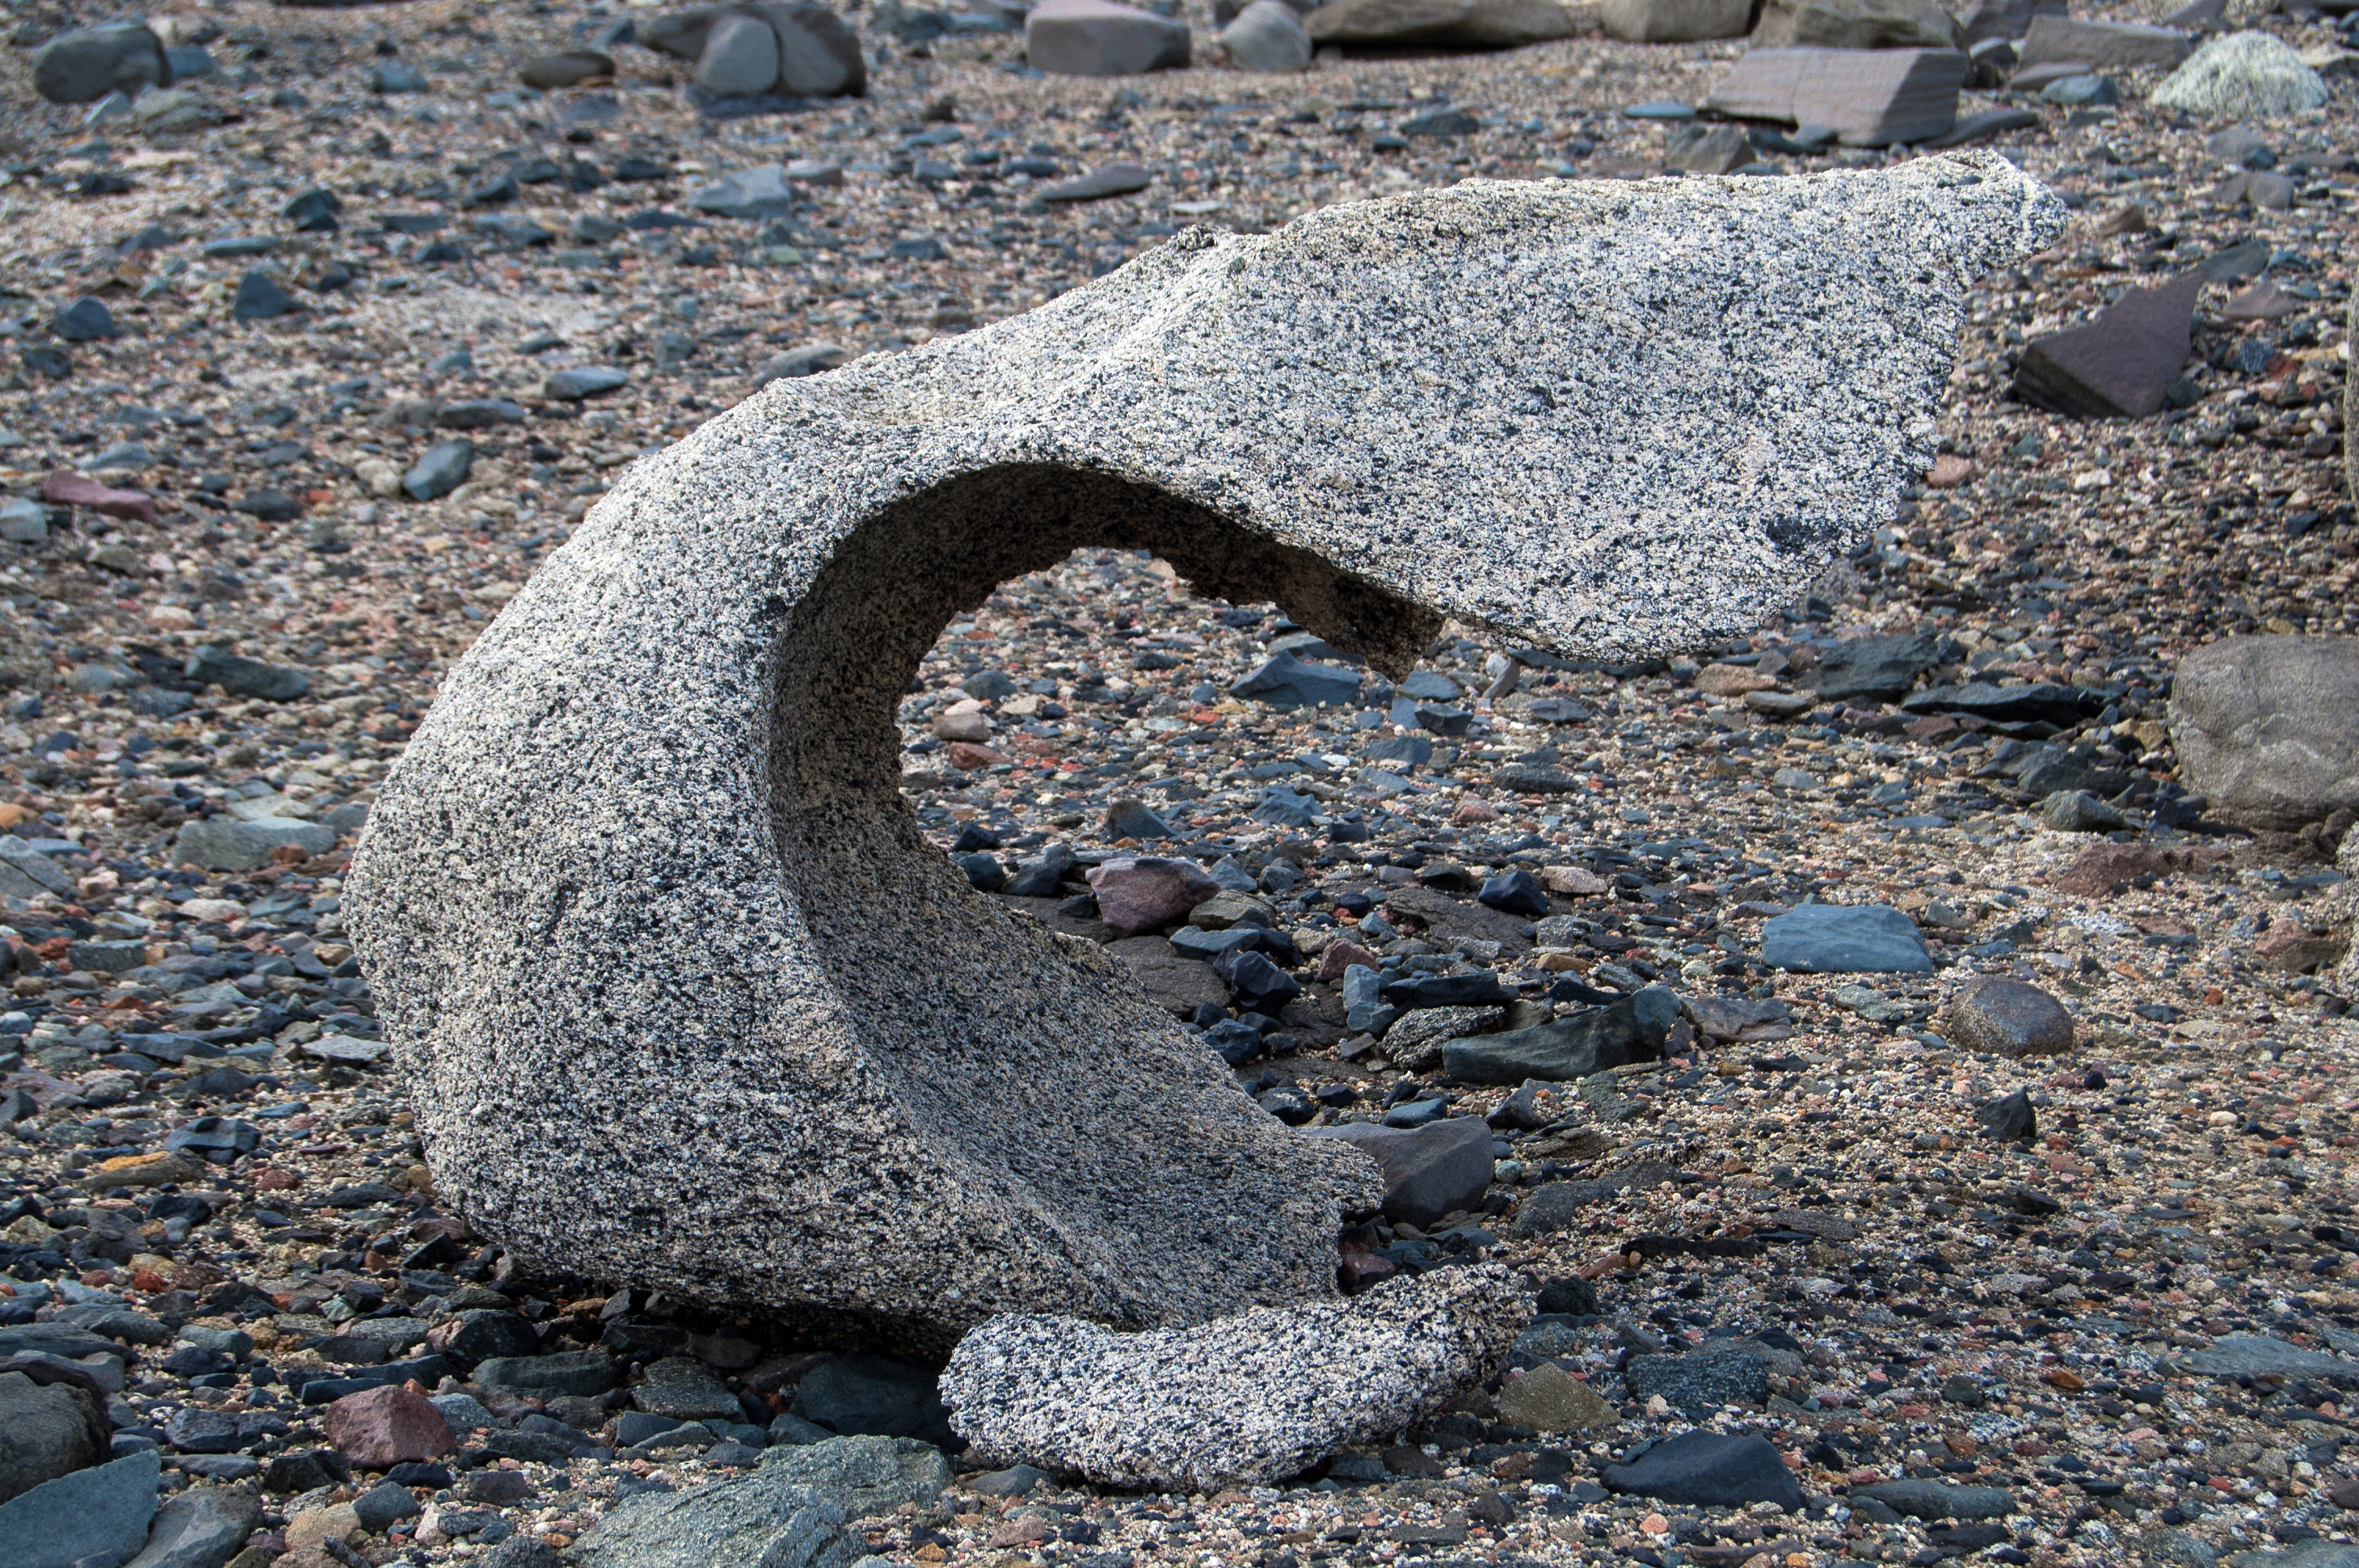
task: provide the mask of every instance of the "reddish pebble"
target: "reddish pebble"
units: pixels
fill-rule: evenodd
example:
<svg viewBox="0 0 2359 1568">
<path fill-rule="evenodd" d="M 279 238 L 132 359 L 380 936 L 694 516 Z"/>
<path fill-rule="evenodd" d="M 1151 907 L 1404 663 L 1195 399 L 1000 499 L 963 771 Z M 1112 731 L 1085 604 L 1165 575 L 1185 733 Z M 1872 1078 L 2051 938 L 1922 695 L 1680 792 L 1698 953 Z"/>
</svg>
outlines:
<svg viewBox="0 0 2359 1568">
<path fill-rule="evenodd" d="M 451 1450 L 454 1437 L 442 1415 L 429 1400 L 409 1388 L 386 1386 L 345 1396 L 327 1406 L 323 1426 L 329 1442 L 356 1467 L 381 1471 L 397 1464 L 430 1459 Z"/>
<path fill-rule="evenodd" d="M 92 510 L 105 515 L 152 523 L 157 520 L 157 508 L 153 499 L 135 492 L 114 490 L 71 470 L 53 470 L 43 479 L 42 496 L 45 501 Z"/>
</svg>

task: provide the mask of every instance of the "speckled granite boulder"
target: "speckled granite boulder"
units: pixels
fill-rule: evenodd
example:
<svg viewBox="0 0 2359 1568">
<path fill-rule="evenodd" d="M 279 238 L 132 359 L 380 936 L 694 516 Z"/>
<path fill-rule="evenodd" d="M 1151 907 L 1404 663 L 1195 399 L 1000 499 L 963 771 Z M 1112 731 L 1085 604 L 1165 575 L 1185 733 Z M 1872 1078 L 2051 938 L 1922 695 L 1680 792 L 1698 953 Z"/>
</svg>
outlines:
<svg viewBox="0 0 2359 1568">
<path fill-rule="evenodd" d="M 1502 1267 L 1485 1264 L 1390 1281 L 1353 1299 L 1247 1313 L 1190 1328 L 1119 1335 L 1071 1317 L 1009 1316 L 984 1324 L 959 1344 L 940 1381 L 955 1428 L 988 1461 L 1027 1464 L 1105 1485 L 1211 1493 L 1223 1487 L 1266 1484 L 1298 1474 L 1342 1446 L 1391 1434 L 1433 1413 L 1455 1392 L 1489 1373 L 1532 1316 L 1532 1303 Z"/>
<path fill-rule="evenodd" d="M 1970 276 L 2049 242 L 2062 208 L 1997 157 L 1947 154 L 1886 172 L 1680 182 L 1484 183 L 1324 210 L 1262 237 L 1190 232 L 1028 315 L 820 376 L 775 383 L 625 476 L 461 660 L 374 806 L 345 893 L 350 924 L 440 1190 L 480 1232 L 532 1259 L 600 1279 L 857 1325 L 874 1346 L 940 1350 L 995 1314 L 1049 1310 L 1136 1329 L 1332 1295 L 1338 1217 L 1376 1202 L 1375 1165 L 1343 1143 L 1298 1138 L 1239 1092 L 1228 1070 L 1093 944 L 1066 940 L 981 894 L 920 833 L 900 795 L 897 705 L 939 630 L 1001 582 L 1095 543 L 1155 549 L 1204 593 L 1279 602 L 1328 643 L 1403 674 L 1451 614 L 1544 647 L 1629 656 L 1742 632 L 1896 511 L 1899 489 L 1928 464 Z"/>
</svg>

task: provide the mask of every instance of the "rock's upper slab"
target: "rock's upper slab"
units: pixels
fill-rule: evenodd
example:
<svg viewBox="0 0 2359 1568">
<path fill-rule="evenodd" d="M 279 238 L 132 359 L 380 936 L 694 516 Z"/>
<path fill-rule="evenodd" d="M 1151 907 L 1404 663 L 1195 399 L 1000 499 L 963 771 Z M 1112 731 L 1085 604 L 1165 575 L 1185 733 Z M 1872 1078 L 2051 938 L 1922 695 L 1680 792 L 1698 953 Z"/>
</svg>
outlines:
<svg viewBox="0 0 2359 1568">
<path fill-rule="evenodd" d="M 1051 1310 L 1131 1327 L 1180 1323 L 1332 1293 L 1338 1216 L 1376 1202 L 1375 1164 L 1340 1142 L 1299 1139 L 1240 1093 L 1220 1060 L 1105 957 L 996 906 L 924 841 L 899 795 L 896 706 L 941 626 L 999 583 L 1093 543 L 1152 547 L 1206 593 L 1278 600 L 1330 643 L 1401 670 L 1451 614 L 1559 649 L 1646 651 L 1743 630 L 1896 510 L 1898 487 L 1927 462 L 1970 276 L 2049 242 L 2062 209 L 1999 157 L 1951 155 L 1875 174 L 1635 184 L 1480 184 L 1321 211 L 1264 237 L 1190 233 L 1028 316 L 826 375 L 777 383 L 627 474 L 453 670 L 372 813 L 345 896 L 353 930 L 441 1189 L 479 1230 L 521 1253 L 603 1279 L 858 1322 L 875 1336 L 939 1348 L 995 1313 Z"/>
</svg>

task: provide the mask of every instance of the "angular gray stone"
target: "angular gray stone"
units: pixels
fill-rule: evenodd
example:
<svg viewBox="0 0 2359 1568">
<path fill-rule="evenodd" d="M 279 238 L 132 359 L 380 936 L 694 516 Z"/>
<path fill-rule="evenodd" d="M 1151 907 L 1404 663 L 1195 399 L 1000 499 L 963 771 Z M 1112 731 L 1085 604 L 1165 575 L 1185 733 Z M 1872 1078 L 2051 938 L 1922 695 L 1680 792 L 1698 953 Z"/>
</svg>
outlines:
<svg viewBox="0 0 2359 1568">
<path fill-rule="evenodd" d="M 44 1483 L 0 1505 L 0 1544 L 5 1544 L 7 1568 L 118 1568 L 142 1550 L 158 1509 L 157 1484 L 160 1470 L 160 1452 L 153 1449 L 78 1471 Z"/>
<path fill-rule="evenodd" d="M 1804 1369 L 1799 1356 L 1751 1341 L 1709 1340 L 1684 1354 L 1634 1356 L 1625 1365 L 1625 1383 L 1632 1400 L 1643 1401 L 1660 1396 L 1669 1403 L 1690 1413 L 1711 1411 L 1728 1406 L 1757 1410 L 1767 1402 L 1772 1371 L 1782 1377 L 1799 1377 Z"/>
<path fill-rule="evenodd" d="M 1310 12 L 1305 25 L 1315 43 L 1343 45 L 1418 45 L 1473 49 L 1509 49 L 1572 36 L 1579 27 L 1569 8 L 1554 0 L 1334 0 Z"/>
<path fill-rule="evenodd" d="M 1295 72 L 1309 70 L 1313 48 L 1298 13 L 1287 0 L 1256 0 L 1222 30 L 1219 36 L 1232 64 L 1245 70 L 1260 72 Z"/>
<path fill-rule="evenodd" d="M 750 219 L 787 215 L 804 203 L 805 199 L 788 186 L 782 165 L 773 164 L 732 171 L 690 195 L 687 203 L 696 210 L 732 219 Z"/>
<path fill-rule="evenodd" d="M 581 1350 L 538 1356 L 491 1357 L 478 1362 L 472 1373 L 473 1379 L 481 1384 L 544 1395 L 586 1396 L 603 1394 L 614 1387 L 618 1376 L 612 1357 L 600 1350 Z"/>
<path fill-rule="evenodd" d="M 686 1491 L 638 1494 L 606 1513 L 577 1540 L 565 1559 L 571 1568 L 845 1568 L 865 1554 L 865 1546 L 844 1530 L 842 1512 L 826 1499 L 757 1469 L 754 1474 Z"/>
<path fill-rule="evenodd" d="M 2021 399 L 2075 417 L 2145 417 L 2158 412 L 2190 353 L 2193 311 L 2203 277 L 2190 271 L 2152 288 L 2128 290 L 2083 325 L 2032 340 L 2019 358 L 2014 385 Z"/>
<path fill-rule="evenodd" d="M 2346 1379 L 2359 1378 L 2359 1359 L 2300 1347 L 2273 1336 L 2249 1334 L 2233 1334 L 2218 1336 L 2210 1346 L 2176 1356 L 2176 1362 L 2187 1371 L 2230 1378 L 2237 1375 Z"/>
<path fill-rule="evenodd" d="M 1632 1062 L 1660 1058 L 1667 1033 L 1680 1017 L 1679 999 L 1667 989 L 1651 987 L 1560 1021 L 1503 1033 L 1473 1035 L 1449 1041 L 1442 1052 L 1446 1075 L 1462 1083 L 1520 1084 L 1527 1079 L 1563 1080 L 1580 1078 Z"/>
<path fill-rule="evenodd" d="M 1853 51 L 1914 49 L 1957 49 L 1957 24 L 1935 0 L 1765 0 L 1750 38 L 1753 49 L 1820 48 Z"/>
<path fill-rule="evenodd" d="M 772 28 L 778 47 L 777 92 L 791 96 L 810 98 L 861 95 L 865 89 L 865 63 L 856 33 L 833 8 L 816 0 L 777 0 L 746 6 L 747 14 L 761 18 Z"/>
<path fill-rule="evenodd" d="M 0 1372 L 0 1503 L 42 1484 L 90 1465 L 107 1455 L 111 1427 L 105 1417 L 104 1400 L 90 1389 L 64 1379 L 41 1384 L 22 1371 Z"/>
<path fill-rule="evenodd" d="M 51 103 L 92 103 L 116 91 L 135 97 L 143 87 L 160 86 L 169 81 L 169 69 L 161 41 L 144 23 L 117 23 L 64 32 L 42 45 L 32 59 L 35 91 Z"/>
<path fill-rule="evenodd" d="M 544 379 L 542 396 L 558 401 L 579 401 L 617 390 L 628 384 L 628 373 L 614 367 L 582 367 L 556 371 Z"/>
<path fill-rule="evenodd" d="M 1954 1485 L 1922 1479 L 1911 1478 L 1853 1487 L 1849 1495 L 1853 1500 L 1873 1499 L 1902 1516 L 1924 1520 L 2005 1519 L 2019 1509 L 2014 1496 L 2003 1487 Z"/>
<path fill-rule="evenodd" d="M 252 870 L 269 863 L 272 851 L 286 845 L 299 846 L 310 855 L 323 855 L 335 848 L 338 834 L 330 827 L 286 818 L 267 818 L 247 821 L 221 817 L 187 822 L 178 831 L 171 852 L 173 864 L 192 864 L 207 870 L 236 871 Z"/>
<path fill-rule="evenodd" d="M 745 96 L 770 92 L 778 78 L 778 38 L 766 22 L 754 16 L 739 15 L 722 16 L 710 27 L 693 75 L 696 84 L 720 96 Z"/>
<path fill-rule="evenodd" d="M 1962 989 L 1948 1009 L 1946 1033 L 1959 1048 L 1971 1052 L 1997 1054 L 2012 1057 L 2057 1054 L 2070 1050 L 2074 1041 L 2074 1023 L 2071 1013 L 2050 995 L 2025 982 L 1995 978 L 1979 980 Z"/>
<path fill-rule="evenodd" d="M 1156 70 L 1185 68 L 1190 62 L 1190 32 L 1184 23 L 1109 0 L 1041 0 L 1025 20 L 1027 63 L 1049 73 L 1102 77 L 1138 74 Z"/>
<path fill-rule="evenodd" d="M 1841 49 L 1818 48 L 1756 49 L 1740 58 L 1711 92 L 1706 106 L 1734 118 L 1833 126 L 1845 145 L 1873 146 L 1928 141 L 1950 131 L 1956 122 L 1957 93 L 1966 81 L 1967 58 L 1952 49 Z"/>
<path fill-rule="evenodd" d="M 1191 1328 L 1119 1334 L 1071 1317 L 1006 1316 L 984 1324 L 959 1344 L 940 1381 L 955 1426 L 987 1463 L 1023 1463 L 1116 1487 L 1212 1492 L 1227 1486 L 1266 1485 L 1299 1473 L 1341 1446 L 1394 1433 L 1437 1411 L 1450 1396 L 1492 1371 L 1531 1314 L 1531 1301 L 1498 1265 L 1484 1264 L 1389 1281 L 1352 1300 L 1253 1311 Z"/>
<path fill-rule="evenodd" d="M 1821 700 L 1897 702 L 1906 696 L 1919 676 L 1941 663 L 1942 638 L 1928 633 L 1843 640 L 1824 652 L 1806 682 Z"/>
<path fill-rule="evenodd" d="M 1768 966 L 1798 973 L 1923 972 L 1933 968 L 1920 935 L 1908 914 L 1888 906 L 1854 906 L 1807 904 L 1764 923 L 1761 957 Z"/>
<path fill-rule="evenodd" d="M 1960 153 L 1795 181 L 1483 183 L 1319 211 L 1269 235 L 1182 234 L 1110 276 L 1018 318 L 761 392 L 627 471 L 459 662 L 373 808 L 343 905 L 439 1189 L 493 1240 L 596 1278 L 856 1322 L 888 1346 L 936 1350 L 994 1313 L 1041 1309 L 1140 1327 L 1329 1294 L 1340 1215 L 1376 1206 L 1383 1181 L 1365 1155 L 1286 1130 L 1099 949 L 1000 908 L 915 834 L 900 792 L 897 703 L 956 607 L 1091 540 L 1154 548 L 1202 593 L 1280 603 L 1335 646 L 1404 676 L 1452 613 L 1536 646 L 1631 654 L 1745 632 L 1897 510 L 1899 486 L 1924 471 L 1971 276 L 2053 236 L 2062 208 L 1998 157 Z M 1464 442 L 1489 442 L 1489 387 L 1508 374 L 1551 388 L 1499 474 L 1469 473 Z M 1603 426 L 1693 433 L 1611 455 L 1590 438 Z M 1807 317 L 1720 308 L 1724 298 L 1809 299 Z M 1300 415 L 1282 431 L 1241 413 L 1276 401 Z M 615 1218 L 662 1194 L 663 1225 Z M 1327 344 L 1317 370 L 1288 368 L 1307 341 Z"/>
<path fill-rule="evenodd" d="M 1775 1503 L 1790 1514 L 1800 1511 L 1803 1500 L 1799 1486 L 1772 1442 L 1757 1434 L 1725 1434 L 1691 1429 L 1653 1444 L 1626 1463 L 1605 1465 L 1601 1476 L 1606 1488 L 1689 1506 L 1735 1508 L 1763 1501 Z"/>
<path fill-rule="evenodd" d="M 2017 71 L 2049 63 L 2071 63 L 2103 70 L 2150 65 L 2176 66 L 2188 59 L 2191 46 L 2188 36 L 2177 28 L 2049 15 L 2034 16 L 2018 53 Z"/>
<path fill-rule="evenodd" d="M 1608 37 L 1624 41 L 1644 43 L 1683 43 L 1744 37 L 1751 25 L 1751 0 L 1606 0 L 1602 8 L 1602 22 Z"/>
<path fill-rule="evenodd" d="M 260 1498 L 245 1487 L 196 1487 L 165 1499 L 155 1517 L 145 1546 L 127 1568 L 222 1568 L 238 1552 L 261 1521 Z"/>
<path fill-rule="evenodd" d="M 406 474 L 402 481 L 403 491 L 415 501 L 431 501 L 448 494 L 463 483 L 470 470 L 475 449 L 473 441 L 462 438 L 440 442 L 431 447 Z"/>
<path fill-rule="evenodd" d="M 762 1456 L 761 1471 L 786 1484 L 809 1490 L 834 1504 L 848 1519 L 890 1513 L 905 1502 L 929 1506 L 951 1484 L 953 1472 L 940 1448 L 910 1437 L 857 1435 L 776 1448 Z"/>
<path fill-rule="evenodd" d="M 1385 1174 L 1381 1208 L 1386 1217 L 1428 1227 L 1451 1212 L 1473 1209 L 1482 1202 L 1494 1173 L 1493 1135 L 1483 1120 L 1453 1117 L 1408 1130 L 1362 1121 L 1305 1130 L 1304 1138 L 1345 1142 L 1373 1157 Z"/>
<path fill-rule="evenodd" d="M 2359 811 L 2359 639 L 2285 634 L 2228 637 L 2183 654 L 2175 674 L 2168 719 L 2173 750 L 2189 789 L 2206 797 L 2211 813 L 2250 827 L 2290 831 L 2343 810 Z"/>
<path fill-rule="evenodd" d="M 832 1357 L 807 1373 L 798 1386 L 792 1412 L 838 1434 L 919 1438 L 941 1446 L 952 1441 L 932 1373 L 922 1366 L 871 1355 L 848 1355 Z"/>
<path fill-rule="evenodd" d="M 704 1364 L 686 1357 L 668 1357 L 653 1363 L 647 1368 L 647 1380 L 631 1390 L 632 1402 L 641 1411 L 691 1422 L 737 1418 L 741 1410 L 737 1400 Z"/>
<path fill-rule="evenodd" d="M 185 678 L 201 684 L 217 686 L 231 696 L 287 702 L 309 694 L 309 676 L 300 670 L 231 654 L 224 649 L 210 645 L 199 650 L 184 664 Z"/>
</svg>

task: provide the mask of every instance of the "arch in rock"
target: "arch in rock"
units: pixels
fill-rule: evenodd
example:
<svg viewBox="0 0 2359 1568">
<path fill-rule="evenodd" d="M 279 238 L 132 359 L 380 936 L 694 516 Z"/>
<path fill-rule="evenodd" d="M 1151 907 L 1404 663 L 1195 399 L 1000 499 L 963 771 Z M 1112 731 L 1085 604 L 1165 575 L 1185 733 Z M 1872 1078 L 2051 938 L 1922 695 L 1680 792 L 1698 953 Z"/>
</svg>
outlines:
<svg viewBox="0 0 2359 1568">
<path fill-rule="evenodd" d="M 870 1341 L 935 1352 L 997 1312 L 1060 1311 L 1118 1325 L 1173 1325 L 1332 1293 L 1338 1216 L 1374 1202 L 1374 1166 L 1336 1141 L 1299 1139 L 1238 1093 L 1228 1071 L 1085 945 L 1057 938 L 977 894 L 923 841 L 898 795 L 894 711 L 918 660 L 955 611 L 1085 543 L 1148 546 L 1208 591 L 1278 601 L 1332 643 L 1403 669 L 1447 613 L 1569 651 L 1653 651 L 1745 628 L 1894 507 L 1897 486 L 1925 462 L 1970 276 L 2052 236 L 2061 207 L 1999 158 L 1962 154 L 1875 175 L 1592 185 L 1478 185 L 1321 211 L 1266 237 L 1188 235 L 1027 317 L 765 392 L 631 471 L 461 661 L 375 805 L 347 887 L 350 920 L 440 1187 L 479 1231 L 531 1258 L 592 1276 L 854 1325 Z"/>
</svg>

